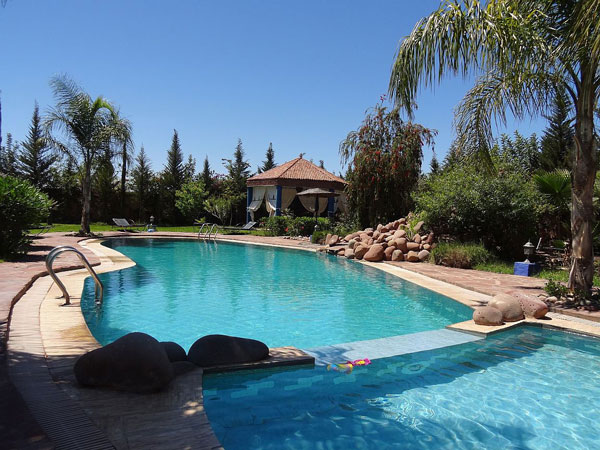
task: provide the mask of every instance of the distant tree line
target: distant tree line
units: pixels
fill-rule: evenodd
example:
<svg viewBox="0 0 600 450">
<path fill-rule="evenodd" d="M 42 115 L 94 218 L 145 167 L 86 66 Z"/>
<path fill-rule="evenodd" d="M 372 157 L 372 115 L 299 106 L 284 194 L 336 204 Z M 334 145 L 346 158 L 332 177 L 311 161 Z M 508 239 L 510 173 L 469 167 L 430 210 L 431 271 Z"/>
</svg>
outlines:
<svg viewBox="0 0 600 450">
<path fill-rule="evenodd" d="M 196 173 L 196 159 L 190 154 L 185 158 L 178 132 L 174 129 L 164 168 L 155 171 L 142 144 L 136 155 L 132 135 L 132 124 L 122 116 L 117 107 L 102 97 L 93 98 L 67 77 L 54 77 L 50 83 L 57 102 L 43 116 L 35 103 L 28 134 L 18 143 L 9 132 L 3 142 L 0 128 L 0 175 L 7 175 L 26 180 L 52 199 L 53 205 L 48 221 L 55 223 L 81 222 L 81 233 L 89 233 L 90 222 L 111 222 L 112 217 L 121 217 L 146 223 L 152 214 L 158 223 L 168 225 L 190 224 L 194 219 L 203 217 L 229 224 L 244 223 L 246 210 L 246 181 L 252 174 L 240 138 L 230 159 L 223 159 L 225 174 L 220 174 L 213 170 L 206 155 L 201 171 Z M 256 169 L 259 173 L 275 167 L 275 153 L 270 142 L 263 164 Z"/>
</svg>

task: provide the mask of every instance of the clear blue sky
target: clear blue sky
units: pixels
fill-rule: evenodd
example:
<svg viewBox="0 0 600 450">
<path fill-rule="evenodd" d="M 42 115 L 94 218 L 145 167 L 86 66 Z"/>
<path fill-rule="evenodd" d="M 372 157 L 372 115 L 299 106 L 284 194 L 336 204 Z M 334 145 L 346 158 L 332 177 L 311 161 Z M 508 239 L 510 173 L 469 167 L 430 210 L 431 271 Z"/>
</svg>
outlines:
<svg viewBox="0 0 600 450">
<path fill-rule="evenodd" d="M 366 109 L 374 105 L 387 90 L 390 72 L 398 42 L 410 32 L 416 22 L 439 6 L 439 1 L 274 1 L 165 1 L 9 0 L 5 8 L 0 8 L 0 88 L 2 92 L 3 136 L 9 131 L 17 141 L 25 138 L 35 100 L 43 111 L 54 102 L 48 83 L 52 75 L 67 73 L 94 97 L 101 94 L 119 106 L 123 114 L 133 122 L 136 150 L 143 144 L 156 170 L 162 169 L 174 128 L 178 130 L 185 155 L 193 154 L 199 170 L 206 154 L 214 170 L 224 172 L 220 158 L 231 157 L 239 137 L 254 171 L 262 161 L 269 142 L 273 143 L 278 164 L 304 153 L 316 162 L 323 159 L 328 170 L 340 171 L 338 145 L 348 132 L 359 127 Z M 458 79 L 448 79 L 433 90 L 421 91 L 415 121 L 438 131 L 435 148 L 439 159 L 443 159 L 453 138 L 452 123 L 453 109 L 472 83 Z M 509 134 L 517 128 L 524 133 L 543 130 L 544 121 L 508 125 Z M 424 171 L 428 170 L 432 149 L 425 149 Z"/>
</svg>

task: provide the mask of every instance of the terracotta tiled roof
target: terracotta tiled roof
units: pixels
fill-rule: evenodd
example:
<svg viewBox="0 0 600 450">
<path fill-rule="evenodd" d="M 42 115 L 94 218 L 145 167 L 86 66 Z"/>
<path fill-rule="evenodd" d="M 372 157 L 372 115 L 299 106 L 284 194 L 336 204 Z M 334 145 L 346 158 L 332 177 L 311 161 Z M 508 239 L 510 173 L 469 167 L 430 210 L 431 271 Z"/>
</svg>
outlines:
<svg viewBox="0 0 600 450">
<path fill-rule="evenodd" d="M 343 179 L 317 166 L 309 161 L 299 157 L 282 164 L 274 168 L 260 174 L 255 175 L 247 180 L 247 186 L 274 185 L 312 187 L 325 187 L 343 189 L 346 183 Z"/>
</svg>

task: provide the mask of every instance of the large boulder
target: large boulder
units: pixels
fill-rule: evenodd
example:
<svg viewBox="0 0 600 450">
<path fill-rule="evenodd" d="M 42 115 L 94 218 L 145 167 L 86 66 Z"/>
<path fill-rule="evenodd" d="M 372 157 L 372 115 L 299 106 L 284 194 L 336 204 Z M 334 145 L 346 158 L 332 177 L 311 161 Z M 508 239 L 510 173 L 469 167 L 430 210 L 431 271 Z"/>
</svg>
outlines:
<svg viewBox="0 0 600 450">
<path fill-rule="evenodd" d="M 502 324 L 502 312 L 494 307 L 488 306 L 484 306 L 475 309 L 473 315 L 473 319 L 476 324 L 483 325 L 496 326 Z"/>
<path fill-rule="evenodd" d="M 197 340 L 190 348 L 188 352 L 188 360 L 201 367 L 206 367 L 222 365 L 238 364 L 259 361 L 269 356 L 269 348 L 263 343 L 256 340 L 224 335 L 207 335 Z"/>
<path fill-rule="evenodd" d="M 175 375 L 171 363 L 163 346 L 155 338 L 143 333 L 136 332 L 128 334 L 105 346 L 82 355 L 75 364 L 74 373 L 78 383 L 84 386 L 105 387 L 126 391 L 140 393 L 156 392 L 168 385 Z"/>
<path fill-rule="evenodd" d="M 420 262 L 419 255 L 416 251 L 408 251 L 408 252 L 405 256 L 405 260 L 409 262 Z"/>
<path fill-rule="evenodd" d="M 418 233 L 421 229 L 424 224 L 424 222 L 422 221 L 420 221 L 414 226 L 413 231 L 416 233 Z"/>
<path fill-rule="evenodd" d="M 510 295 L 506 294 L 497 294 L 488 302 L 488 306 L 494 307 L 502 312 L 503 320 L 508 322 L 512 322 L 522 320 L 524 316 L 523 310 L 520 303 L 518 299 Z"/>
<path fill-rule="evenodd" d="M 413 242 L 407 242 L 406 245 L 408 251 L 416 251 L 420 250 L 420 244 Z"/>
<path fill-rule="evenodd" d="M 364 254 L 363 259 L 367 261 L 375 262 L 382 261 L 384 258 L 384 247 L 380 244 L 373 244 L 370 249 Z"/>
<path fill-rule="evenodd" d="M 403 237 L 404 238 L 400 238 L 396 239 L 396 248 L 397 248 L 403 252 L 405 255 L 408 251 L 408 245 L 407 239 Z"/>
<path fill-rule="evenodd" d="M 369 249 L 369 246 L 361 243 L 361 244 L 356 245 L 354 248 L 354 257 L 357 259 L 362 259 Z"/>
<path fill-rule="evenodd" d="M 518 300 L 524 313 L 525 317 L 532 317 L 538 319 L 542 318 L 546 315 L 548 311 L 548 307 L 546 303 L 536 297 L 531 296 L 522 294 L 517 296 Z"/>
<path fill-rule="evenodd" d="M 187 361 L 187 356 L 185 350 L 179 344 L 169 341 L 164 342 L 159 342 L 165 351 L 170 362 Z"/>
<path fill-rule="evenodd" d="M 430 252 L 426 250 L 422 250 L 418 253 L 418 257 L 421 262 L 428 260 L 429 256 L 430 256 Z"/>
<path fill-rule="evenodd" d="M 415 236 L 413 238 L 413 242 L 414 242 L 418 244 L 420 244 L 422 239 L 421 240 L 421 236 L 419 234 L 415 234 Z"/>
<path fill-rule="evenodd" d="M 358 242 L 354 239 L 350 239 L 348 242 L 348 248 L 353 249 L 357 243 Z"/>
<path fill-rule="evenodd" d="M 401 229 L 400 229 L 394 232 L 394 238 L 402 238 L 406 236 L 406 231 Z"/>
<path fill-rule="evenodd" d="M 392 260 L 392 256 L 394 251 L 399 251 L 392 246 L 388 246 L 384 251 L 384 258 L 386 261 L 390 261 Z"/>
<path fill-rule="evenodd" d="M 329 237 L 328 245 L 332 246 L 337 244 L 339 241 L 339 236 L 337 235 L 333 235 Z"/>
<path fill-rule="evenodd" d="M 402 261 L 404 260 L 404 256 L 401 250 L 399 250 L 397 249 L 393 251 L 391 260 L 394 261 Z"/>
<path fill-rule="evenodd" d="M 355 253 L 353 248 L 348 247 L 345 251 L 345 252 L 344 256 L 349 259 L 354 259 L 355 257 Z"/>
</svg>

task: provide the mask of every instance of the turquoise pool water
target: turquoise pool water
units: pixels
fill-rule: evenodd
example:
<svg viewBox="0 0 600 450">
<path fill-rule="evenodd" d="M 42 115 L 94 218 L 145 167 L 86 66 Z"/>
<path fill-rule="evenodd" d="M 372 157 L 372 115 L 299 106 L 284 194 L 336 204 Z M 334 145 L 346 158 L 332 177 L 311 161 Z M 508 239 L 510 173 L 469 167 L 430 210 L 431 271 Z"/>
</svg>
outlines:
<svg viewBox="0 0 600 450">
<path fill-rule="evenodd" d="M 421 449 L 600 449 L 600 421 L 596 418 L 600 407 L 600 344 L 598 340 L 559 332 L 532 328 L 521 328 L 469 344 L 373 361 L 372 365 L 356 369 L 350 374 L 327 371 L 322 367 L 278 371 L 270 370 L 205 376 L 203 382 L 205 407 L 214 430 L 226 449 L 374 449 L 400 448 Z"/>
<path fill-rule="evenodd" d="M 93 282 L 88 278 L 84 289 L 82 309 L 89 328 L 100 343 L 106 344 L 129 332 L 142 331 L 162 340 L 173 340 L 187 349 L 198 338 L 207 334 L 225 334 L 259 339 L 271 347 L 290 345 L 305 348 L 384 337 L 442 328 L 449 324 L 469 319 L 473 313 L 469 308 L 450 299 L 375 269 L 334 257 L 302 251 L 239 244 L 157 239 L 109 239 L 105 244 L 128 256 L 137 263 L 136 267 L 99 275 L 105 286 L 104 305 L 96 309 L 93 300 Z"/>
</svg>

